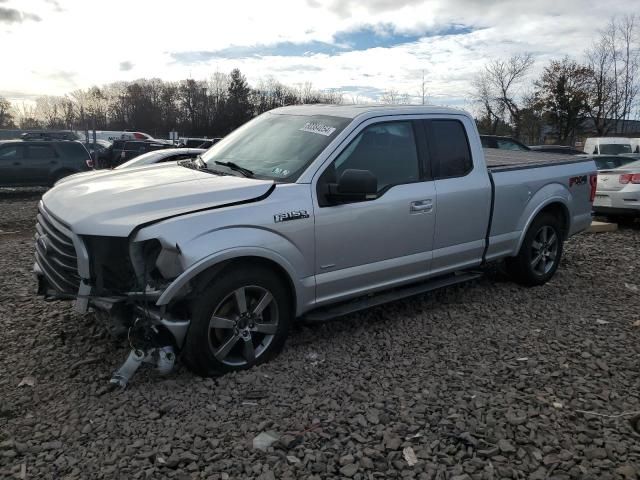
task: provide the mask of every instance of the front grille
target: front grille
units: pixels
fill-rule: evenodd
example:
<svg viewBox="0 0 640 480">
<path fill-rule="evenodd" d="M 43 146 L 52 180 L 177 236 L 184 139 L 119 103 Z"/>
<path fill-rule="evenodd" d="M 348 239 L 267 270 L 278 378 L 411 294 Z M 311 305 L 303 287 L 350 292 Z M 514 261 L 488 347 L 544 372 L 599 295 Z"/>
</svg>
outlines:
<svg viewBox="0 0 640 480">
<path fill-rule="evenodd" d="M 58 292 L 69 294 L 77 294 L 80 283 L 77 264 L 77 256 L 74 244 L 71 236 L 71 232 L 48 214 L 41 203 L 37 217 L 36 232 L 36 260 L 47 280 Z"/>
</svg>

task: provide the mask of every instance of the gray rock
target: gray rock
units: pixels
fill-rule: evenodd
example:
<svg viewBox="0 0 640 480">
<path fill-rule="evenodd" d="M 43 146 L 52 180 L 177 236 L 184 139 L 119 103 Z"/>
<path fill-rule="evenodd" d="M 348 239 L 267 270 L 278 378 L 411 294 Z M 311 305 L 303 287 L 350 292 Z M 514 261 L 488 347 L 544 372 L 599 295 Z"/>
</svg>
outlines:
<svg viewBox="0 0 640 480">
<path fill-rule="evenodd" d="M 268 432 L 263 432 L 256 436 L 253 440 L 253 449 L 266 450 L 276 442 L 279 440 L 279 435 L 274 432 L 270 431 Z"/>
<path fill-rule="evenodd" d="M 516 452 L 516 448 L 514 447 L 512 443 L 505 439 L 500 439 L 498 443 L 498 447 L 502 453 L 512 453 Z"/>
<path fill-rule="evenodd" d="M 350 464 L 344 466 L 339 469 L 340 473 L 345 476 L 350 478 L 354 476 L 358 470 L 358 466 L 355 464 Z"/>
<path fill-rule="evenodd" d="M 605 449 L 603 448 L 599 448 L 589 447 L 591 448 L 586 448 L 584 452 L 585 457 L 590 460 L 599 459 L 606 459 L 607 457 L 607 453 Z"/>
<path fill-rule="evenodd" d="M 353 455 L 349 454 L 339 458 L 339 465 L 343 466 L 354 463 L 355 460 Z"/>
</svg>

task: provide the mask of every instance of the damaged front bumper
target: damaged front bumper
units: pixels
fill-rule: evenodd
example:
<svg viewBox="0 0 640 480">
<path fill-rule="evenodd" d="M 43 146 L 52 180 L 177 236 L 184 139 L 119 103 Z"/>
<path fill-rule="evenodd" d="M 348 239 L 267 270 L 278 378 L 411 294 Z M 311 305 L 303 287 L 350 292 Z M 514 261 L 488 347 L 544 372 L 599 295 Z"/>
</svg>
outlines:
<svg viewBox="0 0 640 480">
<path fill-rule="evenodd" d="M 166 330 L 173 338 L 175 347 L 180 349 L 183 344 L 191 320 L 178 318 L 166 311 L 166 306 L 159 307 L 146 302 L 159 295 L 151 293 L 147 295 L 142 292 L 131 292 L 125 298 L 92 296 L 92 287 L 81 282 L 77 295 L 58 291 L 48 280 L 37 261 L 32 268 L 36 278 L 37 286 L 36 293 L 48 301 L 63 300 L 74 300 L 74 310 L 83 314 L 92 309 L 102 312 L 112 328 L 129 328 L 137 318 L 141 317 L 153 324 Z M 145 297 L 143 302 L 139 301 Z"/>
</svg>

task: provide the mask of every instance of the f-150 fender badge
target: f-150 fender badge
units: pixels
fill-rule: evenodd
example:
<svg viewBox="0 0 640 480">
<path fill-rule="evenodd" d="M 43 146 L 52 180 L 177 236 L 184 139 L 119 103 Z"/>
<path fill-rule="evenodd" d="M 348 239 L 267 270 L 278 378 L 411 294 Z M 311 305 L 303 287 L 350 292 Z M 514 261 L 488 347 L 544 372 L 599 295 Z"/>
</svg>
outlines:
<svg viewBox="0 0 640 480">
<path fill-rule="evenodd" d="M 277 223 L 294 220 L 309 218 L 309 213 L 305 210 L 296 210 L 298 211 L 293 211 L 281 213 L 274 215 L 274 222 Z"/>
</svg>

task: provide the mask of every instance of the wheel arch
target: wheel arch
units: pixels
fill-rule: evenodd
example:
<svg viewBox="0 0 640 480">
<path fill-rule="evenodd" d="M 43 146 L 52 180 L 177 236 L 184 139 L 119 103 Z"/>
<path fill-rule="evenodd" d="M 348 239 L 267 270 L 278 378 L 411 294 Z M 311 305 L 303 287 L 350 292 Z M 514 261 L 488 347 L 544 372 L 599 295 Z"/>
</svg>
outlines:
<svg viewBox="0 0 640 480">
<path fill-rule="evenodd" d="M 294 268 L 282 257 L 276 253 L 262 248 L 236 251 L 232 249 L 208 257 L 191 266 L 172 282 L 162 294 L 155 305 L 166 306 L 176 298 L 180 298 L 180 294 L 187 285 L 194 285 L 198 288 L 209 283 L 217 276 L 227 269 L 242 265 L 256 266 L 261 265 L 275 272 L 282 280 L 291 293 L 292 311 L 299 315 L 305 302 L 305 291 L 309 290 L 310 286 L 302 280 L 296 279 Z"/>
<path fill-rule="evenodd" d="M 571 217 L 567 201 L 565 198 L 557 196 L 549 199 L 537 206 L 529 216 L 521 232 L 517 247 L 513 253 L 514 256 L 519 252 L 525 237 L 531 225 L 538 216 L 546 213 L 550 213 L 559 218 L 562 228 L 562 234 L 563 240 L 567 240 L 570 229 L 570 221 Z"/>
</svg>

